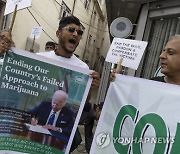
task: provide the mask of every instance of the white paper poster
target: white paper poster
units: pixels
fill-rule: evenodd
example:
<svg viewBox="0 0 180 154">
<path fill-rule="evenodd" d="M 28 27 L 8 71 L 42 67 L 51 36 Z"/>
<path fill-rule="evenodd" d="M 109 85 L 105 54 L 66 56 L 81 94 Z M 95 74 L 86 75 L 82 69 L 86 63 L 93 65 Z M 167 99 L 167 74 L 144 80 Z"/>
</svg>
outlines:
<svg viewBox="0 0 180 154">
<path fill-rule="evenodd" d="M 34 26 L 32 29 L 32 31 L 30 37 L 32 38 L 36 37 L 34 38 L 39 39 L 40 35 L 42 31 L 42 27 L 38 26 Z"/>
<path fill-rule="evenodd" d="M 147 45 L 147 42 L 134 40 L 118 38 L 114 38 L 107 55 L 106 60 L 107 61 L 112 63 L 116 63 L 117 64 L 119 62 L 120 58 L 123 58 L 122 65 L 136 70 L 137 69 L 143 54 Z"/>
<path fill-rule="evenodd" d="M 16 3 L 17 5 L 17 10 L 23 9 L 27 7 L 30 7 L 32 3 L 32 0 L 7 0 L 5 11 L 4 15 L 5 15 L 9 14 L 13 12 L 15 8 Z"/>
</svg>

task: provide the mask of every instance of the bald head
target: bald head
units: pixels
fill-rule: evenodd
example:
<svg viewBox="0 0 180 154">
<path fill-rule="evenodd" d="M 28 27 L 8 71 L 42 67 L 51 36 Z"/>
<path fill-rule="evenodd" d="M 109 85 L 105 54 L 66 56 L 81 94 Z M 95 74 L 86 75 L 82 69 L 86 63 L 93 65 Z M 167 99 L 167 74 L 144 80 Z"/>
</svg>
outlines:
<svg viewBox="0 0 180 154">
<path fill-rule="evenodd" d="M 63 92 L 65 91 L 59 90 L 55 92 L 52 98 L 52 107 L 53 111 L 57 112 L 58 111 L 62 109 L 65 105 L 68 97 L 67 93 Z"/>
</svg>

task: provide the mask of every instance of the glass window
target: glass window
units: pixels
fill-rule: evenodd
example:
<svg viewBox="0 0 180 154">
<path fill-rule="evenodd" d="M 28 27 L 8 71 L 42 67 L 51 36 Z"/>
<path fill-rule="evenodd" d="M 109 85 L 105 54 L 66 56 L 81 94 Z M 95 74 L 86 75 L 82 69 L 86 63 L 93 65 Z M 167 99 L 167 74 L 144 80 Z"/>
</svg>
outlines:
<svg viewBox="0 0 180 154">
<path fill-rule="evenodd" d="M 63 0 L 62 3 L 60 13 L 60 18 L 65 17 L 70 15 L 71 11 L 67 6 Z"/>
<path fill-rule="evenodd" d="M 86 10 L 89 10 L 90 5 L 91 1 L 92 0 L 85 0 L 84 5 Z"/>
</svg>

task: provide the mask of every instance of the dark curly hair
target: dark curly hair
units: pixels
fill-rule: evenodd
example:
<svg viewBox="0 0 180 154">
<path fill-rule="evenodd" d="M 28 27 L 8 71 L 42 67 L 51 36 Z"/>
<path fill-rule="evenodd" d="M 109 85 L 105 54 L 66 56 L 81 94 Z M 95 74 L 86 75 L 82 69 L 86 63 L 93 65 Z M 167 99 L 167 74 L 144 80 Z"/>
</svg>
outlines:
<svg viewBox="0 0 180 154">
<path fill-rule="evenodd" d="M 77 17 L 73 16 L 66 16 L 68 17 L 64 17 L 60 20 L 58 30 L 60 30 L 64 27 L 69 24 L 73 24 L 72 23 L 77 25 L 80 26 L 81 25 L 80 21 Z"/>
</svg>

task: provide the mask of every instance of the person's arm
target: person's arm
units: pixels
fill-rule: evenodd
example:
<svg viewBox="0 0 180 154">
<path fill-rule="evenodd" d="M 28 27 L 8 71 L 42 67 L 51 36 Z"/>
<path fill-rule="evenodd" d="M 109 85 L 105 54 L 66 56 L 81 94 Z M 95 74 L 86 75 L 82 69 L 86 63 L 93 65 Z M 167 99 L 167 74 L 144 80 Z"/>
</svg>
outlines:
<svg viewBox="0 0 180 154">
<path fill-rule="evenodd" d="M 94 88 L 98 88 L 100 84 L 100 76 L 98 72 L 97 72 L 94 71 L 90 73 L 90 77 L 93 78 L 92 84 L 91 85 L 91 89 Z"/>
<path fill-rule="evenodd" d="M 27 112 L 31 114 L 31 116 L 30 123 L 35 126 L 36 124 L 37 126 L 38 122 L 37 118 L 39 114 L 42 109 L 42 103 L 33 109 Z"/>
<path fill-rule="evenodd" d="M 38 120 L 34 117 L 32 117 L 30 121 L 30 124 L 34 126 L 36 126 L 38 124 Z"/>
</svg>

